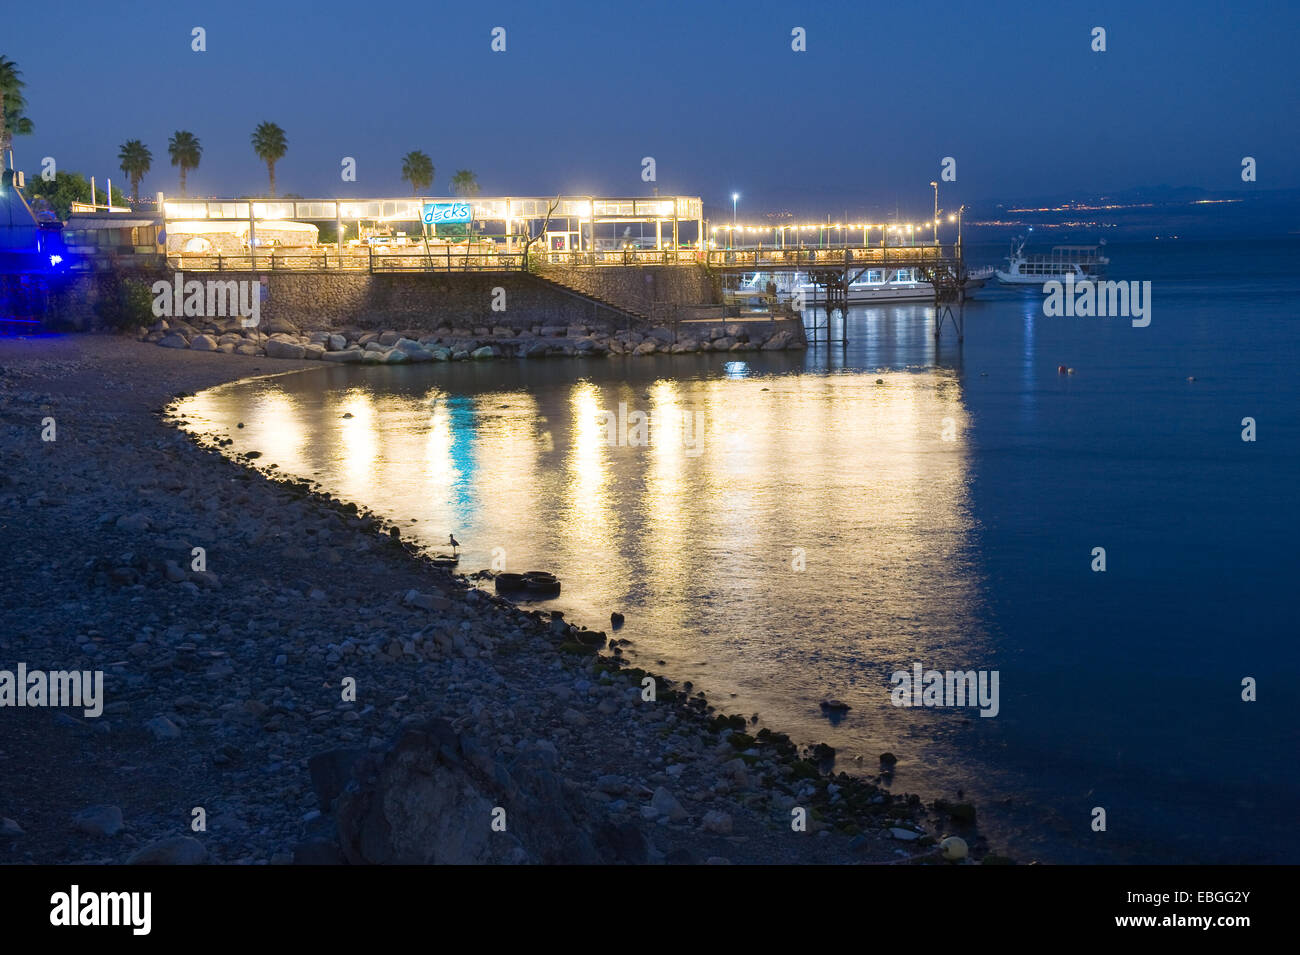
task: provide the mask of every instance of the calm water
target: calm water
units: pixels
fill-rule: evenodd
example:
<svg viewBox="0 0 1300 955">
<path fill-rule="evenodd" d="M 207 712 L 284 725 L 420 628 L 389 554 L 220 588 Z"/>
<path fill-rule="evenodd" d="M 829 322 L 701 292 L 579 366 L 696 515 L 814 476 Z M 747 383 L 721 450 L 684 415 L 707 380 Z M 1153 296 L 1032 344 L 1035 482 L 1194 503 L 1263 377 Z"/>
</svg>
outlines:
<svg viewBox="0 0 1300 955">
<path fill-rule="evenodd" d="M 199 428 L 228 432 L 236 445 L 402 522 L 434 546 L 454 532 L 464 547 L 461 568 L 551 569 L 564 581 L 564 596 L 548 604 L 595 628 L 621 610 L 635 660 L 701 687 L 725 711 L 759 713 L 774 727 L 839 748 L 842 768 L 871 768 L 884 749 L 899 755 L 895 788 L 951 799 L 959 788 L 979 805 L 984 832 L 1021 859 L 1096 862 L 1293 861 L 1298 841 L 1289 818 L 1300 799 L 1295 592 L 1300 521 L 1295 476 L 1300 460 L 1296 243 L 1111 245 L 1111 278 L 1153 281 L 1152 324 L 1134 329 L 1127 319 L 1043 318 L 1040 291 L 988 289 L 967 310 L 967 339 L 960 350 L 948 331 L 937 352 L 920 306 L 854 309 L 848 346 L 792 355 L 742 355 L 749 368 L 726 373 L 721 355 L 360 368 L 336 367 L 212 390 L 186 402 Z M 896 708 L 889 702 L 890 673 L 919 663 L 928 669 L 998 669 L 1001 713 L 982 719 L 974 709 Z M 618 413 L 647 415 L 648 444 L 609 444 L 605 412 Z M 832 726 L 817 706 L 827 696 L 852 704 L 846 718 Z M 1241 702 L 1241 679 L 1257 679 L 1259 702 Z M 1107 809 L 1108 832 L 1090 831 L 1092 807 Z M 1242 417 L 1257 419 L 1257 442 L 1241 441 Z M 1107 572 L 1093 573 L 1091 550 L 1106 548 Z"/>
</svg>

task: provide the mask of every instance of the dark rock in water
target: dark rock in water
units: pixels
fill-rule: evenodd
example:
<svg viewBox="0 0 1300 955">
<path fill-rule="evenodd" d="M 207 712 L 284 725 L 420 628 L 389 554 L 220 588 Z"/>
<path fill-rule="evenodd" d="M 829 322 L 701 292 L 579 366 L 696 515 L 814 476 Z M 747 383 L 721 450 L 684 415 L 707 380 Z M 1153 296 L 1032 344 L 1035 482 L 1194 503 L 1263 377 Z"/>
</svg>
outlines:
<svg viewBox="0 0 1300 955">
<path fill-rule="evenodd" d="M 846 712 L 851 709 L 850 705 L 839 700 L 835 699 L 821 701 L 820 706 L 822 710 L 834 712 Z"/>
<path fill-rule="evenodd" d="M 622 613 L 612 612 L 610 617 L 612 628 L 617 629 L 619 628 L 624 624 L 625 618 Z"/>
<path fill-rule="evenodd" d="M 410 726 L 386 752 L 367 755 L 354 766 L 354 779 L 336 802 L 340 847 L 350 864 L 460 864 L 493 863 L 588 864 L 605 861 L 588 834 L 596 829 L 594 812 L 582 795 L 568 791 L 554 769 L 555 755 L 535 748 L 522 751 L 509 765 L 467 735 L 459 735 L 445 719 L 434 719 L 422 726 Z M 493 831 L 498 808 L 505 810 L 506 831 Z"/>
<path fill-rule="evenodd" d="M 825 743 L 818 743 L 813 747 L 812 752 L 813 757 L 819 761 L 833 761 L 837 750 Z"/>
<path fill-rule="evenodd" d="M 974 825 L 976 817 L 976 811 L 974 806 L 967 802 L 952 803 L 945 800 L 936 800 L 932 807 L 937 811 L 946 813 L 955 824 L 962 825 Z"/>
<path fill-rule="evenodd" d="M 334 801 L 351 780 L 354 765 L 367 751 L 362 748 L 340 748 L 321 752 L 309 758 L 308 767 L 311 782 L 322 811 L 331 812 Z"/>
<path fill-rule="evenodd" d="M 884 767 L 892 768 L 897 762 L 897 757 L 891 752 L 886 752 L 879 755 L 879 763 Z"/>
</svg>

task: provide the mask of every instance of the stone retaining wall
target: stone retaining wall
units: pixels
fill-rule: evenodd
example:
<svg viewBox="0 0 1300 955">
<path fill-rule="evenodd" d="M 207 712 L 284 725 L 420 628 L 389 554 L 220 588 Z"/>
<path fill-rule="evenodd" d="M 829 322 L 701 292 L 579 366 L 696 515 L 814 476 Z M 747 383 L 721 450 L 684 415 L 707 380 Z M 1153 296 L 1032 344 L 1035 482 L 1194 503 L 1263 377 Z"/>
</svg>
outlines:
<svg viewBox="0 0 1300 955">
<path fill-rule="evenodd" d="M 441 326 L 469 327 L 511 325 L 516 327 L 584 325 L 609 331 L 636 326 L 636 320 L 547 285 L 528 273 L 414 273 L 410 274 L 251 272 L 186 272 L 185 280 L 256 281 L 265 278 L 267 295 L 261 306 L 262 319 L 297 328 L 321 329 L 354 327 L 369 329 L 408 328 L 433 330 Z M 701 266 L 548 269 L 548 277 L 649 316 L 654 302 L 700 304 L 716 301 L 710 275 Z M 91 274 L 72 276 L 51 304 L 61 325 L 84 329 L 96 325 L 94 305 L 105 293 L 112 276 Z M 149 285 L 159 279 L 174 280 L 174 271 L 121 273 Z M 494 301 L 504 305 L 504 311 L 493 310 Z"/>
</svg>

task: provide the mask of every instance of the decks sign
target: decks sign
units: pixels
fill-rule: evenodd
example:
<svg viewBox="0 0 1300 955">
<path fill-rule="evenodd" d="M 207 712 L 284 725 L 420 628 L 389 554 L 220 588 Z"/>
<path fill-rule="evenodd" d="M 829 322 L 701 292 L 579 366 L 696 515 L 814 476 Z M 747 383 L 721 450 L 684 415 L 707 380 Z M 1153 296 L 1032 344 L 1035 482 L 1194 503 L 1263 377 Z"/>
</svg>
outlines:
<svg viewBox="0 0 1300 955">
<path fill-rule="evenodd" d="M 455 202 L 451 203 L 425 203 L 423 219 L 425 224 L 434 225 L 441 223 L 469 223 L 471 219 L 471 204 L 462 202 Z"/>
</svg>

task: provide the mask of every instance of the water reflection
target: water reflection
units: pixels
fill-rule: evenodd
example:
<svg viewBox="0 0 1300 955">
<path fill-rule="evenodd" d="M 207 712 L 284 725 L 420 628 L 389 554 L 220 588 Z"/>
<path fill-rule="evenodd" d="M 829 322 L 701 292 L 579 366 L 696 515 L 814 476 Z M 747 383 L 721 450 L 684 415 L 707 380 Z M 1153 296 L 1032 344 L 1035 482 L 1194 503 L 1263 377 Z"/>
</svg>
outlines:
<svg viewBox="0 0 1300 955">
<path fill-rule="evenodd" d="M 462 571 L 490 567 L 503 548 L 508 570 L 548 569 L 564 580 L 564 594 L 553 606 L 594 627 L 621 610 L 637 654 L 732 701 L 851 752 L 875 752 L 913 738 L 912 752 L 935 745 L 967 715 L 896 709 L 888 701 L 888 674 L 919 661 L 929 669 L 981 666 L 987 653 L 980 621 L 981 586 L 972 559 L 967 413 L 957 372 L 945 369 L 816 375 L 773 373 L 754 360 L 749 375 L 729 377 L 719 364 L 699 375 L 630 381 L 603 365 L 581 380 L 553 378 L 521 383 L 507 369 L 498 388 L 476 370 L 472 379 L 452 381 L 453 369 L 410 369 L 387 377 L 362 370 L 293 376 L 217 389 L 186 400 L 184 411 L 200 425 L 235 438 L 234 452 L 257 449 L 289 473 L 317 476 L 330 489 L 400 520 L 433 549 L 442 547 L 451 532 L 462 542 Z M 829 728 L 816 702 L 834 695 L 853 705 L 855 718 Z M 638 413 L 648 420 L 648 441 L 637 442 L 630 421 Z"/>
</svg>

